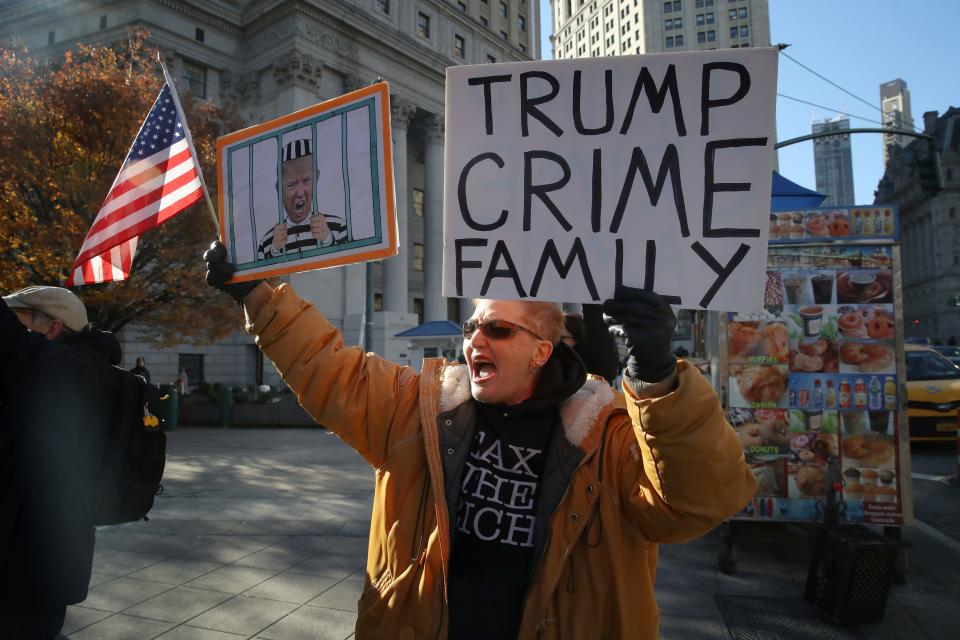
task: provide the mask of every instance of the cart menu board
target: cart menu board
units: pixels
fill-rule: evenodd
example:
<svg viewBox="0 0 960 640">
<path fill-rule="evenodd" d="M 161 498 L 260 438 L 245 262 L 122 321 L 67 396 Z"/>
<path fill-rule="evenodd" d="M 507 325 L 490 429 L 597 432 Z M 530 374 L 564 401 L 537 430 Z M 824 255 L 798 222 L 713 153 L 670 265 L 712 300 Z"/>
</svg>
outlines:
<svg viewBox="0 0 960 640">
<path fill-rule="evenodd" d="M 727 416 L 736 429 L 759 484 L 758 494 L 738 517 L 822 522 L 829 460 L 835 461 L 842 478 L 841 517 L 844 521 L 894 525 L 903 523 L 899 451 L 897 327 L 898 306 L 894 299 L 894 246 L 897 236 L 896 215 L 891 207 L 860 207 L 849 209 L 823 209 L 772 214 L 769 257 L 763 309 L 753 313 L 727 314 Z"/>
</svg>

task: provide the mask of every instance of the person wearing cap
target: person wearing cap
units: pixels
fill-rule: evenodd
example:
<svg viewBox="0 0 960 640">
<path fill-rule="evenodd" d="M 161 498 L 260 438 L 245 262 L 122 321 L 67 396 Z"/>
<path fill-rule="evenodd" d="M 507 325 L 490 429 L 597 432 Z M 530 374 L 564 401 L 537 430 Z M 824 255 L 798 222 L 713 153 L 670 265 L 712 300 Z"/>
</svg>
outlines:
<svg viewBox="0 0 960 640">
<path fill-rule="evenodd" d="M 602 305 L 611 329 L 623 335 L 629 354 L 622 393 L 615 393 L 605 381 L 587 377 L 583 362 L 563 340 L 564 320 L 560 307 L 547 302 L 479 299 L 472 317 L 463 326 L 464 364 L 428 357 L 419 372 L 345 343 L 339 330 L 287 284 L 274 288 L 264 281 L 226 284 L 235 271 L 221 243 L 206 251 L 207 281 L 243 304 L 248 330 L 310 415 L 356 450 L 376 471 L 364 590 L 358 602 L 356 640 L 379 638 L 453 638 L 457 640 L 623 638 L 654 640 L 658 635 L 658 613 L 654 590 L 658 543 L 682 543 L 703 534 L 747 504 L 757 488 L 740 443 L 708 381 L 669 350 L 676 319 L 669 305 L 653 291 L 624 291 Z"/>
<path fill-rule="evenodd" d="M 314 165 L 310 139 L 299 139 L 287 143 L 282 154 L 280 190 L 286 221 L 276 224 L 261 239 L 258 249 L 258 256 L 262 259 L 329 246 L 344 241 L 347 237 L 347 227 L 343 218 L 332 214 L 317 213 L 313 212 Z"/>
<path fill-rule="evenodd" d="M 92 569 L 94 534 L 86 485 L 95 477 L 106 441 L 115 395 L 110 367 L 121 362 L 120 344 L 111 333 L 91 329 L 84 304 L 68 289 L 35 285 L 3 297 L 0 303 L 0 446 L 0 638 L 55 638 L 62 626 L 67 605 L 85 600 Z"/>
</svg>

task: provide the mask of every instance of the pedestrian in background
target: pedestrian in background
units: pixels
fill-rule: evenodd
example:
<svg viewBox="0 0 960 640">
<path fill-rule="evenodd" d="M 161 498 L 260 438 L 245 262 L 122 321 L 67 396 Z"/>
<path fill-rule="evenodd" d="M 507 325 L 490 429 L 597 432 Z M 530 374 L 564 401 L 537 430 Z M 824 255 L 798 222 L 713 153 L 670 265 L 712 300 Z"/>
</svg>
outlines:
<svg viewBox="0 0 960 640">
<path fill-rule="evenodd" d="M 586 367 L 587 372 L 605 379 L 612 384 L 618 375 L 620 358 L 615 338 L 611 335 L 603 321 L 601 304 L 582 304 L 582 313 L 564 313 L 565 335 L 562 336 L 563 341 L 575 351 Z"/>
<path fill-rule="evenodd" d="M 136 366 L 129 371 L 136 375 L 143 377 L 145 381 L 149 383 L 151 381 L 150 377 L 150 373 L 145 364 L 145 358 L 139 356 L 136 361 Z"/>
<path fill-rule="evenodd" d="M 67 605 L 85 601 L 91 574 L 95 538 L 89 490 L 100 464 L 116 392 L 110 367 L 121 362 L 120 344 L 112 334 L 91 329 L 83 303 L 69 290 L 57 287 L 29 287 L 2 298 L 0 305 L 0 460 L 0 639 L 54 639 L 62 627 Z"/>
<path fill-rule="evenodd" d="M 481 299 L 462 332 L 466 366 L 431 357 L 420 373 L 345 344 L 339 331 L 310 303 L 299 298 L 287 284 L 275 289 L 263 281 L 226 284 L 234 272 L 222 244 L 215 243 L 205 255 L 208 282 L 233 296 L 245 309 L 248 329 L 311 416 L 353 447 L 377 470 L 364 593 L 359 600 L 357 639 L 405 637 L 473 639 L 504 638 L 657 638 L 658 614 L 653 588 L 658 542 L 681 543 L 703 534 L 744 507 L 757 488 L 740 443 L 709 383 L 686 362 L 676 360 L 669 349 L 676 317 L 657 294 L 640 292 L 604 304 L 612 329 L 625 336 L 629 355 L 624 374 L 625 404 L 605 382 L 587 378 L 583 363 L 561 339 L 565 327 L 561 310 L 551 303 Z"/>
<path fill-rule="evenodd" d="M 189 382 L 187 373 L 185 369 L 182 369 L 174 381 L 174 384 L 178 390 L 181 396 L 187 395 Z"/>
</svg>

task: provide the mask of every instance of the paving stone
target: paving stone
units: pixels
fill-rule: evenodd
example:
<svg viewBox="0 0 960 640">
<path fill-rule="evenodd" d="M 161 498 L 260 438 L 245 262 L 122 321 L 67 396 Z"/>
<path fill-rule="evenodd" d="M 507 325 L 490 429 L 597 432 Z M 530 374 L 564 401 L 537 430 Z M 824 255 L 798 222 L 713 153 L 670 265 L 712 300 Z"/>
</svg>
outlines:
<svg viewBox="0 0 960 640">
<path fill-rule="evenodd" d="M 68 635 L 111 615 L 110 612 L 87 608 L 77 605 L 72 605 L 67 607 L 65 620 L 61 632 L 64 635 Z"/>
<path fill-rule="evenodd" d="M 192 587 L 207 589 L 235 594 L 240 593 L 272 577 L 277 572 L 270 570 L 230 565 L 218 569 L 193 580 L 186 584 Z"/>
<path fill-rule="evenodd" d="M 184 622 L 214 607 L 230 598 L 231 594 L 187 587 L 177 587 L 127 609 L 124 613 L 150 619 L 178 623 Z"/>
<path fill-rule="evenodd" d="M 329 589 L 338 582 L 334 579 L 305 574 L 283 573 L 258 584 L 244 593 L 244 595 L 296 603 L 301 604 L 308 602 Z"/>
<path fill-rule="evenodd" d="M 121 577 L 89 590 L 86 600 L 79 604 L 87 607 L 112 612 L 118 612 L 155 596 L 164 591 L 171 589 L 169 585 L 125 577 Z"/>
<path fill-rule="evenodd" d="M 70 635 L 70 640 L 147 640 L 158 636 L 172 627 L 171 623 L 158 621 L 119 614 L 106 618 Z"/>
<path fill-rule="evenodd" d="M 185 625 L 181 625 L 158 637 L 158 640 L 240 640 L 246 637 L 244 634 L 235 634 Z"/>
<path fill-rule="evenodd" d="M 184 553 L 183 557 L 210 562 L 226 564 L 234 562 L 259 551 L 268 546 L 268 543 L 260 544 L 250 544 L 228 541 L 215 542 Z"/>
<path fill-rule="evenodd" d="M 288 615 L 258 635 L 265 640 L 343 640 L 354 633 L 356 621 L 356 615 L 336 610 L 305 606 Z"/>
<path fill-rule="evenodd" d="M 291 611 L 297 608 L 296 604 L 242 596 L 238 596 L 227 601 L 191 620 L 191 626 L 249 635 L 255 634 L 265 629 L 282 618 Z"/>
<path fill-rule="evenodd" d="M 147 580 L 173 585 L 180 585 L 224 566 L 222 564 L 206 562 L 198 560 L 177 558 L 164 561 L 140 570 L 129 575 L 132 578 Z"/>
<path fill-rule="evenodd" d="M 361 582 L 345 579 L 316 597 L 308 603 L 310 605 L 350 612 L 356 615 L 358 607 L 358 601 L 365 585 Z"/>
<path fill-rule="evenodd" d="M 365 561 L 355 555 L 331 554 L 321 553 L 309 559 L 290 568 L 289 571 L 297 573 L 304 573 L 338 579 L 342 579 L 358 570 L 364 566 Z"/>
<path fill-rule="evenodd" d="M 315 555 L 317 552 L 311 550 L 297 549 L 279 545 L 274 546 L 258 551 L 236 561 L 235 565 L 245 566 L 282 571 Z"/>
<path fill-rule="evenodd" d="M 98 573 L 117 576 L 128 574 L 148 566 L 164 561 L 166 557 L 153 554 L 147 554 L 134 551 L 118 551 L 117 553 L 111 554 L 94 563 L 94 568 Z"/>
</svg>

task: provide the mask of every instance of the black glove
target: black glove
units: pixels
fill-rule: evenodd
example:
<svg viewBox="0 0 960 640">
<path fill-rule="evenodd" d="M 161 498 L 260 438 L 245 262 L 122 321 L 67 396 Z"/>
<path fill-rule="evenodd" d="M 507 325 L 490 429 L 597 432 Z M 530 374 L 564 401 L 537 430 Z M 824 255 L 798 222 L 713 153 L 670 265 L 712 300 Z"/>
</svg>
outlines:
<svg viewBox="0 0 960 640">
<path fill-rule="evenodd" d="M 223 244 L 218 241 L 214 241 L 202 257 L 207 264 L 206 279 L 207 284 L 231 296 L 242 306 L 244 297 L 263 280 L 254 280 L 231 284 L 226 284 L 236 271 L 235 265 L 227 261 L 227 253 Z"/>
<path fill-rule="evenodd" d="M 604 320 L 612 333 L 622 333 L 629 353 L 624 374 L 629 378 L 649 383 L 656 383 L 670 376 L 676 368 L 676 359 L 671 350 L 671 342 L 677 319 L 672 310 L 662 297 L 651 291 L 631 289 L 617 292 L 614 298 L 603 302 Z"/>
</svg>

